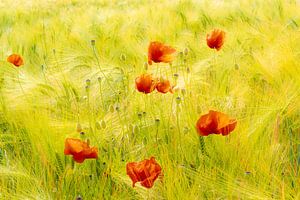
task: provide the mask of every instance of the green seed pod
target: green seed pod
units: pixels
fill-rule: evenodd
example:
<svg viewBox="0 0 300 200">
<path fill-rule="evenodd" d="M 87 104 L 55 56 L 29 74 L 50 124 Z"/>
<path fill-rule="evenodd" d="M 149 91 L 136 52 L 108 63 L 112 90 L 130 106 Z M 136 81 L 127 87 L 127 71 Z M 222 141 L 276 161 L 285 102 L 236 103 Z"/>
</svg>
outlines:
<svg viewBox="0 0 300 200">
<path fill-rule="evenodd" d="M 101 120 L 100 123 L 101 126 L 104 130 L 106 127 L 106 122 L 103 120 Z"/>
<path fill-rule="evenodd" d="M 80 123 L 77 123 L 76 130 L 78 133 L 82 132 L 82 127 Z"/>
</svg>

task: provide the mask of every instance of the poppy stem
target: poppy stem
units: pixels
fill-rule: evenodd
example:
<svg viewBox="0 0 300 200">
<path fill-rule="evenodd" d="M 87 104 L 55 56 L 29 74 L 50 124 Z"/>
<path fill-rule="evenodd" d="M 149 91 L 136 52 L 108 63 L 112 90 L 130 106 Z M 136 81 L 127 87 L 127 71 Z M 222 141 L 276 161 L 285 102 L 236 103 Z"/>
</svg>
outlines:
<svg viewBox="0 0 300 200">
<path fill-rule="evenodd" d="M 204 138 L 201 136 L 199 136 L 199 140 L 200 144 L 199 142 L 200 146 L 200 149 L 203 156 L 208 156 L 209 158 L 209 156 L 206 150 Z"/>
</svg>

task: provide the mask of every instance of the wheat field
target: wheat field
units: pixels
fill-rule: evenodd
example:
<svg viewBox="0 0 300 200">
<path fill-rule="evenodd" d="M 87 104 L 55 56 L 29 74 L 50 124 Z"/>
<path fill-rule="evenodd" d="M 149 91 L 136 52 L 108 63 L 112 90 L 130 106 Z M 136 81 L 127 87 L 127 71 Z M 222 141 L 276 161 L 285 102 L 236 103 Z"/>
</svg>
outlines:
<svg viewBox="0 0 300 200">
<path fill-rule="evenodd" d="M 300 2 L 291 0 L 88 0 L 15 0 L 1 0 L 0 7 L 0 199 L 6 200 L 23 199 L 64 199 L 68 200 L 121 199 L 169 199 L 173 200 L 214 199 L 264 200 L 269 199 L 300 199 L 300 28 Z M 210 110 L 216 110 L 226 113 L 237 120 L 237 127 L 227 136 L 217 135 L 199 136 L 195 127 L 198 118 Z M 133 188 L 131 179 L 126 173 L 126 163 L 149 159 L 152 155 L 162 168 L 162 175 L 149 190 L 138 183 Z M 162 94 L 155 91 L 149 94 L 138 92 L 135 86 L 135 78 L 145 72 L 168 78 L 178 89 L 172 93 Z M 82 163 L 74 162 L 71 156 L 64 155 L 65 138 L 76 138 L 86 141 L 98 149 L 98 158 L 86 160 Z M 172 63 L 155 63 L 151 66 L 147 64 L 148 46 L 151 41 L 161 41 L 175 48 L 176 56 Z M 216 28 L 224 30 L 226 35 L 223 47 L 219 52 L 207 47 L 206 40 L 207 33 Z M 11 53 L 19 53 L 25 61 L 23 66 L 17 68 L 6 60 Z"/>
</svg>

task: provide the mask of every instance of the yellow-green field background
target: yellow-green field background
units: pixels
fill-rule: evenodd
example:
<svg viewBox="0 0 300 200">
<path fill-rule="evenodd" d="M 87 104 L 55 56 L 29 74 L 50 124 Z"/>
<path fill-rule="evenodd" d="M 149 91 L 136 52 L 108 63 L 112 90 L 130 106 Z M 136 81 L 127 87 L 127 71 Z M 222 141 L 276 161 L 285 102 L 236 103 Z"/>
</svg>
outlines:
<svg viewBox="0 0 300 200">
<path fill-rule="evenodd" d="M 300 139 L 300 3 L 296 1 L 262 0 L 203 1 L 199 0 L 155 0 L 149 1 L 69 0 L 53 1 L 1 0 L 0 5 L 0 199 L 61 199 L 72 200 L 80 195 L 84 200 L 99 199 L 244 199 L 300 199 L 299 185 Z M 145 72 L 148 43 L 156 40 L 170 44 L 178 50 L 178 55 L 172 65 L 158 63 L 148 68 L 148 72 L 158 76 L 163 75 L 184 89 L 174 94 L 160 94 L 155 92 L 145 95 L 136 91 L 134 83 L 135 77 Z M 201 153 L 198 136 L 195 129 L 195 124 L 200 115 L 207 113 L 210 108 L 221 111 L 238 120 L 237 128 L 227 137 L 215 135 L 203 138 L 208 156 Z M 154 156 L 163 169 L 163 181 L 157 180 L 153 188 L 148 190 L 138 184 L 134 189 L 125 168 L 127 162 L 139 161 Z M 99 150 L 99 160 L 87 160 L 82 164 L 72 163 L 72 158 L 64 155 L 64 140 L 68 137 L 89 139 L 92 146 L 97 146 Z M 218 52 L 207 48 L 205 39 L 206 34 L 215 28 L 219 28 L 227 32 L 224 47 Z M 17 69 L 5 61 L 12 52 L 23 56 L 25 65 Z M 77 122 L 81 125 L 86 135 L 80 135 L 76 130 Z M 87 78 L 91 80 L 91 88 L 85 89 Z M 179 74 L 178 79 L 174 78 L 173 73 Z M 91 40 L 95 40 L 95 48 L 91 44 Z M 181 102 L 175 101 L 180 96 Z"/>
</svg>

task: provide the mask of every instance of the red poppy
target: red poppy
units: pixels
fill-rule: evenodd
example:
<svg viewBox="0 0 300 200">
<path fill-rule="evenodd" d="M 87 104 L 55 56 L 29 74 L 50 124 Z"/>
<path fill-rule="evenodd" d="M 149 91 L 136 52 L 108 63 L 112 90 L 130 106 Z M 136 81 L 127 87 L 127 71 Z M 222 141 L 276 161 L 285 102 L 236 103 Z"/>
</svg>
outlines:
<svg viewBox="0 0 300 200">
<path fill-rule="evenodd" d="M 65 145 L 64 154 L 67 155 L 72 155 L 74 160 L 79 163 L 81 163 L 86 159 L 97 158 L 98 156 L 98 151 L 96 147 L 92 147 L 92 149 L 87 142 L 82 141 L 78 139 L 67 138 L 65 141 Z"/>
<path fill-rule="evenodd" d="M 18 67 L 24 64 L 24 62 L 21 56 L 16 54 L 11 54 L 13 55 L 8 56 L 7 61 L 11 63 L 17 67 Z"/>
<path fill-rule="evenodd" d="M 215 49 L 218 51 L 220 50 L 224 42 L 225 34 L 225 32 L 221 30 L 217 29 L 215 29 L 209 34 L 207 34 L 206 38 L 207 44 L 210 48 Z"/>
<path fill-rule="evenodd" d="M 211 134 L 222 134 L 223 136 L 227 135 L 235 129 L 237 123 L 237 119 L 230 119 L 226 114 L 219 112 L 211 110 L 210 110 L 208 114 L 202 115 L 197 122 L 196 127 L 198 132 L 200 136 L 207 136 Z"/>
<path fill-rule="evenodd" d="M 153 75 L 147 74 L 143 74 L 141 75 L 135 79 L 136 89 L 140 92 L 146 93 L 144 94 L 150 93 L 155 89 L 157 82 L 158 81 L 151 76 Z"/>
<path fill-rule="evenodd" d="M 176 51 L 175 49 L 169 46 L 164 45 L 163 43 L 157 42 L 151 42 L 148 48 L 148 62 L 151 66 L 152 65 L 152 61 L 156 63 L 162 62 L 167 63 L 169 63 L 173 61 L 174 57 L 173 55 Z"/>
<path fill-rule="evenodd" d="M 154 184 L 154 182 L 158 177 L 161 173 L 161 169 L 162 170 L 160 166 L 156 161 L 154 157 L 152 157 L 148 160 L 149 159 L 146 159 L 140 162 L 133 162 L 127 163 L 126 168 L 127 174 L 131 179 L 133 183 L 133 187 L 134 187 L 136 182 L 140 182 L 142 186 L 146 187 L 147 188 L 151 188 Z"/>
<path fill-rule="evenodd" d="M 166 79 L 161 78 L 158 82 L 156 86 L 157 91 L 163 93 L 165 93 L 169 92 L 173 93 L 172 87 L 169 80 L 164 80 Z"/>
</svg>

